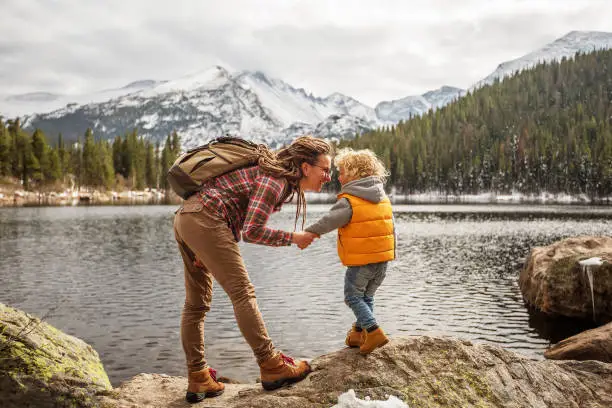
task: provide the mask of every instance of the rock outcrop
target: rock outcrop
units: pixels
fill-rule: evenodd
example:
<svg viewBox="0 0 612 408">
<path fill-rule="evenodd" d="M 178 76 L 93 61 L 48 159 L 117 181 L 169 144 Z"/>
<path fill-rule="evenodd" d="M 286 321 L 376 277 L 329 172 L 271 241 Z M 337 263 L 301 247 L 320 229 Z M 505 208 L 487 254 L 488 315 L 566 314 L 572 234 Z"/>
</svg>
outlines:
<svg viewBox="0 0 612 408">
<path fill-rule="evenodd" d="M 427 407 L 576 407 L 612 407 L 612 365 L 594 361 L 536 361 L 525 358 L 498 347 L 453 339 L 425 337 L 393 338 L 390 343 L 364 358 L 355 349 L 345 349 L 316 358 L 311 362 L 314 370 L 308 378 L 292 387 L 267 393 L 257 384 L 228 384 L 224 395 L 206 400 L 197 407 L 258 408 L 328 408 L 337 403 L 339 395 L 353 388 L 361 399 L 367 396 L 379 400 L 386 400 L 389 395 L 397 396 L 412 408 Z M 115 397 L 104 397 L 104 404 L 119 407 L 186 407 L 183 399 L 187 382 L 184 378 L 159 375 L 142 374 L 123 384 L 114 391 Z"/>
<path fill-rule="evenodd" d="M 525 301 L 531 306 L 547 314 L 595 320 L 604 324 L 612 320 L 612 237 L 602 237 L 585 236 L 562 240 L 545 247 L 534 247 L 519 277 L 519 285 Z M 593 257 L 599 257 L 604 261 L 601 266 L 593 267 L 591 281 L 586 273 L 582 269 L 578 262 Z"/>
<path fill-rule="evenodd" d="M 343 349 L 311 360 L 313 372 L 303 381 L 289 388 L 266 392 L 257 384 L 227 384 L 225 395 L 204 400 L 198 407 L 256 408 L 328 408 L 336 404 L 340 395 L 352 389 L 358 397 L 386 400 L 392 395 L 407 403 L 411 408 L 430 407 L 559 407 L 592 408 L 612 406 L 612 364 L 595 361 L 534 361 L 505 350 L 501 347 L 447 338 L 415 337 L 393 338 L 390 343 L 365 357 L 360 355 L 356 349 Z M 0 304 L 0 404 L 3 408 L 24 407 L 76 407 L 161 408 L 190 406 L 185 402 L 186 378 L 158 374 L 140 374 L 113 390 L 96 352 L 88 345 L 27 314 Z"/>
<path fill-rule="evenodd" d="M 21 407 L 90 407 L 99 406 L 99 395 L 112 390 L 109 380 L 97 353 L 93 348 L 81 340 L 60 331 L 43 321 L 28 314 L 0 303 L 0 405 L 4 408 Z"/>
<path fill-rule="evenodd" d="M 588 330 L 566 339 L 554 345 L 545 351 L 544 356 L 549 359 L 562 360 L 596 360 L 609 363 L 612 363 L 612 322 L 608 324 L 594 329 Z"/>
</svg>

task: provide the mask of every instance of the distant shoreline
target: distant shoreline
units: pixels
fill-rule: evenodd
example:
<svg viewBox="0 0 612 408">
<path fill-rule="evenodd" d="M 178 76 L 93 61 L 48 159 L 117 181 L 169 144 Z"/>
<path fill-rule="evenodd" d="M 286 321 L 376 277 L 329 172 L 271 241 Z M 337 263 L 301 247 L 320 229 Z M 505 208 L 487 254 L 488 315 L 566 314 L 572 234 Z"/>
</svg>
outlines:
<svg viewBox="0 0 612 408">
<path fill-rule="evenodd" d="M 0 189 L 0 207 L 59 207 L 82 206 L 116 206 L 165 205 L 181 205 L 182 199 L 174 194 L 156 190 L 142 191 L 107 192 L 87 191 L 56 193 L 58 192 L 27 192 L 21 191 L 5 192 Z M 435 192 L 416 194 L 397 194 L 390 192 L 389 196 L 393 204 L 400 205 L 421 205 L 468 204 L 553 205 L 559 205 L 612 206 L 612 197 L 597 199 L 591 199 L 585 196 L 572 196 L 565 194 L 556 194 L 542 193 L 537 195 L 484 193 L 476 195 L 448 195 Z M 306 194 L 307 204 L 331 204 L 335 202 L 337 193 L 327 192 Z"/>
<path fill-rule="evenodd" d="M 113 191 L 107 192 L 102 192 L 95 190 L 91 191 L 65 190 L 61 192 L 26 191 L 20 190 L 7 191 L 0 189 L 0 207 L 39 207 L 93 205 L 149 205 L 172 204 L 180 204 L 181 200 L 179 197 L 173 194 L 168 194 L 164 191 L 160 190 L 127 191 L 117 192 Z"/>
</svg>

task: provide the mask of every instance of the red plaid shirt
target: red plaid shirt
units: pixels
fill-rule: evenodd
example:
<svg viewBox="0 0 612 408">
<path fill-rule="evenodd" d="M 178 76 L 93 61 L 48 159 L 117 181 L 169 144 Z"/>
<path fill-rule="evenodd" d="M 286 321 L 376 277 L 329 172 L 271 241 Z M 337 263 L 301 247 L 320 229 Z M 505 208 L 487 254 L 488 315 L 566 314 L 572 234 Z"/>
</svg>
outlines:
<svg viewBox="0 0 612 408">
<path fill-rule="evenodd" d="M 261 244 L 271 246 L 287 246 L 292 244 L 292 233 L 265 227 L 272 212 L 279 211 L 282 204 L 283 193 L 287 183 L 285 179 L 271 177 L 261 172 L 258 166 L 255 166 L 236 170 L 217 177 L 204 184 L 200 193 L 200 200 L 207 209 L 224 217 L 238 242 L 242 236 L 245 242 Z"/>
</svg>

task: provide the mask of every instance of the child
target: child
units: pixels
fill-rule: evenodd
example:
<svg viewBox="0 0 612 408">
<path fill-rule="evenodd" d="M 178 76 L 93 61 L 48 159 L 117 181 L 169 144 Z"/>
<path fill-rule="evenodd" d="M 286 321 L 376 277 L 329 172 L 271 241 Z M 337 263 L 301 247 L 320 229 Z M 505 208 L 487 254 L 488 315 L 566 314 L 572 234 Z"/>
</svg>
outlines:
<svg viewBox="0 0 612 408">
<path fill-rule="evenodd" d="M 341 261 L 347 267 L 344 291 L 345 302 L 352 310 L 356 317 L 356 321 L 346 337 L 345 344 L 350 347 L 360 347 L 360 353 L 364 355 L 386 344 L 389 340 L 377 323 L 373 313 L 373 296 L 385 277 L 388 261 L 395 259 L 395 241 L 392 208 L 390 202 L 383 189 L 383 181 L 387 174 L 383 164 L 371 150 L 362 150 L 342 149 L 335 158 L 334 163 L 339 171 L 338 179 L 342 186 L 338 200 L 327 215 L 305 230 L 319 236 L 338 228 L 337 250 Z"/>
</svg>

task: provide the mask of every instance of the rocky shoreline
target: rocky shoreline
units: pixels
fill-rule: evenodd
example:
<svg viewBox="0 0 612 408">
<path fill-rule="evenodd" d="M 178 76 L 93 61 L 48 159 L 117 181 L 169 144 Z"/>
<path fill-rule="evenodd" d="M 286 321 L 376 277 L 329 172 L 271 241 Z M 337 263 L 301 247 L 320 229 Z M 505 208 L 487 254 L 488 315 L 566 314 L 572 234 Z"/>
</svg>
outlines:
<svg viewBox="0 0 612 408">
<path fill-rule="evenodd" d="M 0 189 L 0 207 L 56 206 L 97 205 L 128 205 L 151 204 L 179 204 L 182 199 L 174 194 L 168 194 L 164 190 L 154 190 L 156 189 L 137 191 L 128 190 L 119 192 L 113 191 L 108 192 L 95 190 L 90 191 L 65 190 L 60 192 L 52 191 L 48 192 L 36 191 L 26 191 L 20 190 L 8 191 Z"/>
<path fill-rule="evenodd" d="M 205 400 L 198 407 L 259 408 L 285 407 L 290 408 L 330 407 L 337 403 L 339 396 L 352 388 L 358 397 L 385 400 L 392 395 L 407 403 L 409 407 L 612 407 L 612 364 L 599 361 L 576 361 L 532 360 L 497 346 L 441 337 L 412 336 L 393 338 L 389 344 L 364 357 L 353 349 L 345 348 L 310 360 L 313 370 L 307 379 L 291 387 L 271 392 L 264 391 L 259 384 L 227 384 L 226 393 L 219 397 Z M 187 407 L 184 397 L 186 378 L 155 374 L 140 374 L 113 389 L 95 350 L 81 340 L 65 334 L 45 322 L 23 312 L 0 304 L 0 358 L 3 362 L 0 371 L 0 399 L 3 407 Z"/>
</svg>

